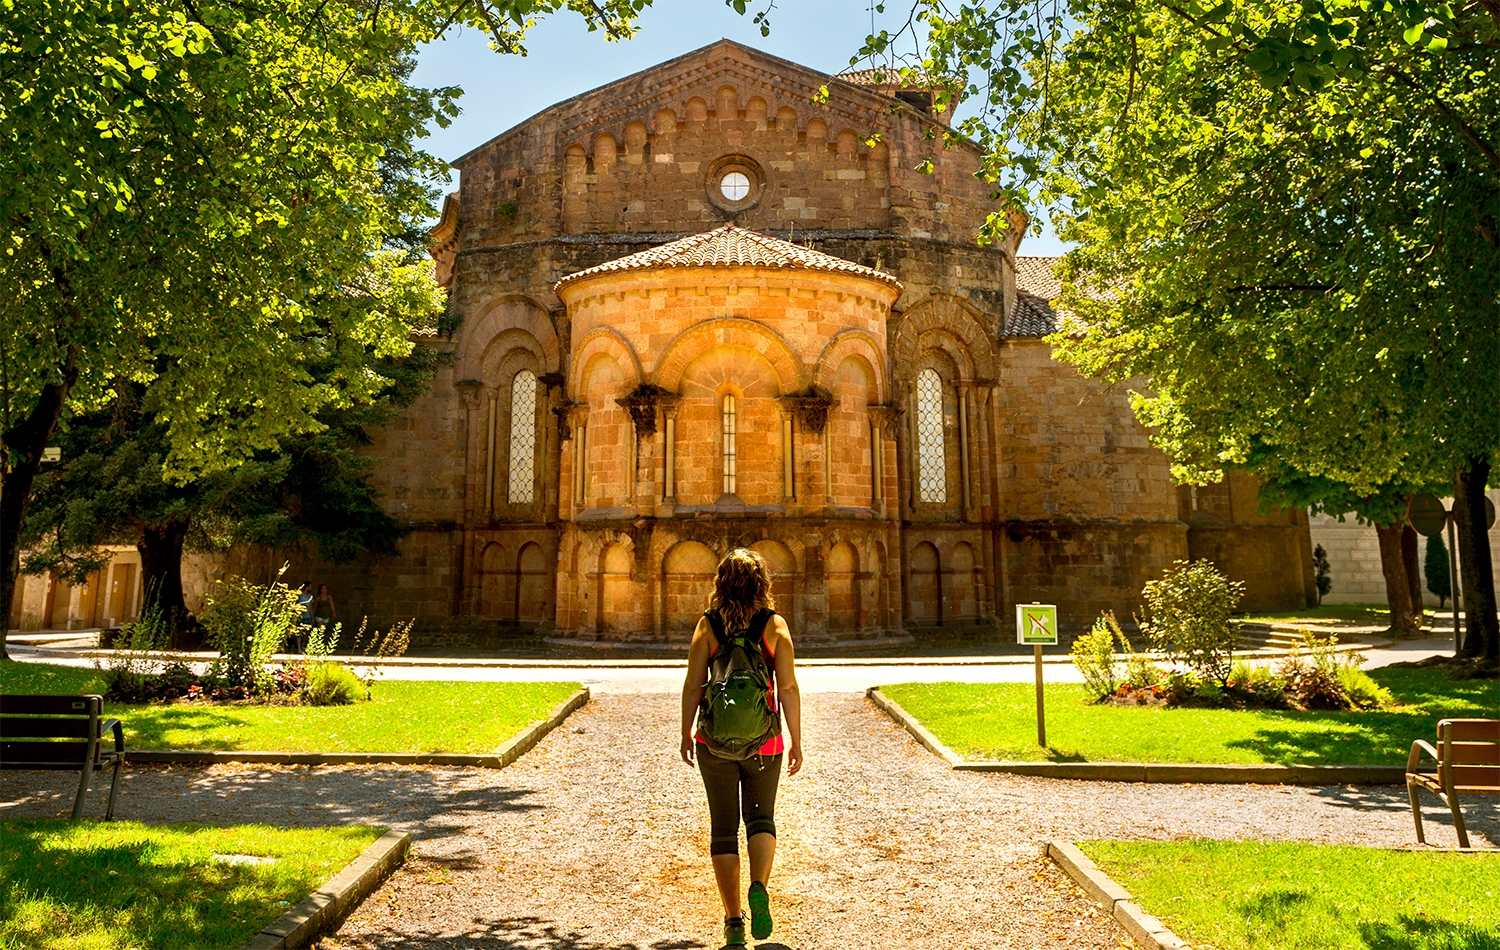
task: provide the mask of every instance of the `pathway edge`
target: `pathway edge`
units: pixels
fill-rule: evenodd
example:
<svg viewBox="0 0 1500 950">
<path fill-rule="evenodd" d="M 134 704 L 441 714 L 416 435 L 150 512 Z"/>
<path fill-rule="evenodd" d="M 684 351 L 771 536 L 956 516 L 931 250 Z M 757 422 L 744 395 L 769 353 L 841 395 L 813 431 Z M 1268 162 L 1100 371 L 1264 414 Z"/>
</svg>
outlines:
<svg viewBox="0 0 1500 950">
<path fill-rule="evenodd" d="M 242 950 L 290 950 L 307 946 L 314 937 L 338 924 L 354 909 L 383 884 L 408 855 L 411 839 L 410 833 L 389 830 L 321 887 L 269 925 L 243 946 Z"/>
<path fill-rule="evenodd" d="M 867 698 L 897 723 L 902 726 L 922 745 L 948 763 L 950 767 L 956 769 L 963 764 L 964 759 L 940 741 L 915 718 L 908 713 L 897 703 L 888 697 L 877 687 L 870 687 L 866 692 Z"/>
<path fill-rule="evenodd" d="M 1054 839 L 1046 845 L 1046 855 L 1066 874 L 1109 913 L 1137 941 L 1148 950 L 1190 950 L 1189 946 L 1172 932 L 1161 920 L 1146 912 L 1130 893 L 1100 869 L 1073 843 Z"/>
<path fill-rule="evenodd" d="M 501 769 L 513 763 L 590 699 L 589 687 L 581 687 L 556 706 L 545 719 L 535 720 L 490 754 L 435 753 L 330 753 L 190 750 L 135 750 L 126 752 L 126 764 L 162 764 L 201 765 L 233 762 L 255 764 L 324 766 L 333 765 L 430 765 Z"/>
<path fill-rule="evenodd" d="M 871 687 L 866 694 L 870 701 L 910 733 L 927 749 L 946 761 L 954 771 L 1009 774 L 1060 779 L 1162 784 L 1274 784 L 1315 786 L 1338 785 L 1401 785 L 1405 783 L 1405 768 L 1401 766 L 1366 765 L 1317 765 L 1093 762 L 997 762 L 965 759 L 941 742 L 914 717 L 877 687 Z"/>
</svg>

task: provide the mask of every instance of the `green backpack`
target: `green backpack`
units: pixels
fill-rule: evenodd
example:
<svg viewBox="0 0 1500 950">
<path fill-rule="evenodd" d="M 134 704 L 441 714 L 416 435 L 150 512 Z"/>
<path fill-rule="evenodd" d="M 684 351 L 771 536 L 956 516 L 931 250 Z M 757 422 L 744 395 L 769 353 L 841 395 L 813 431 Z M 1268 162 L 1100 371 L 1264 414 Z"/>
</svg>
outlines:
<svg viewBox="0 0 1500 950">
<path fill-rule="evenodd" d="M 769 697 L 775 678 L 761 647 L 766 627 L 775 611 L 764 609 L 752 617 L 747 628 L 726 631 L 723 619 L 716 610 L 704 611 L 720 646 L 710 661 L 704 696 L 699 711 L 700 733 L 710 751 L 724 758 L 744 760 L 756 755 L 766 742 L 782 732 L 779 712 L 771 708 Z"/>
</svg>

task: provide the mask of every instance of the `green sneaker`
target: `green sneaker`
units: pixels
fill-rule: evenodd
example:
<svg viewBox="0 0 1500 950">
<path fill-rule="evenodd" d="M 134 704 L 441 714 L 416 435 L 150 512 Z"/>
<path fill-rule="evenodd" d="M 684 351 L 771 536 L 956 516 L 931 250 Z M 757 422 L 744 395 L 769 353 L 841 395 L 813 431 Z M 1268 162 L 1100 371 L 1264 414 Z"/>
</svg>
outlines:
<svg viewBox="0 0 1500 950">
<path fill-rule="evenodd" d="M 726 918 L 724 925 L 724 947 L 742 947 L 746 945 L 746 936 L 744 920 L 741 916 L 734 918 Z"/>
<path fill-rule="evenodd" d="M 751 883 L 748 894 L 748 902 L 751 913 L 751 932 L 753 937 L 758 940 L 763 940 L 771 936 L 773 927 L 773 921 L 770 911 L 768 891 L 763 883 L 757 881 Z"/>
</svg>

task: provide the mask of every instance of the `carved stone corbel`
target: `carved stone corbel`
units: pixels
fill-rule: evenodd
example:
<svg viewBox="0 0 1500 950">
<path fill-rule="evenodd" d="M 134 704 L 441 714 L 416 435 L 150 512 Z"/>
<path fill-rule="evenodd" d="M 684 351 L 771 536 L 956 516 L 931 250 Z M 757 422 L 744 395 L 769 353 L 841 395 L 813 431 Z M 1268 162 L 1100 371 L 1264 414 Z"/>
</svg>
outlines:
<svg viewBox="0 0 1500 950">
<path fill-rule="evenodd" d="M 558 417 L 559 432 L 561 440 L 566 441 L 572 438 L 573 429 L 586 423 L 589 410 L 586 403 L 569 403 L 552 410 Z"/>
<path fill-rule="evenodd" d="M 795 414 L 803 431 L 821 435 L 826 428 L 829 411 L 839 402 L 827 390 L 814 386 L 802 393 L 781 397 L 777 401 L 785 410 Z"/>
<path fill-rule="evenodd" d="M 613 401 L 629 414 L 633 422 L 638 440 L 654 436 L 657 431 L 657 416 L 658 408 L 665 408 L 680 401 L 679 397 L 665 390 L 650 384 L 644 384 L 626 396 L 618 397 Z"/>
<path fill-rule="evenodd" d="M 872 405 L 867 408 L 872 424 L 876 426 L 886 439 L 895 439 L 901 419 L 905 412 L 903 408 L 895 404 L 888 405 Z"/>
<path fill-rule="evenodd" d="M 482 404 L 482 397 L 483 383 L 478 380 L 469 379 L 455 382 L 454 386 L 463 398 L 466 408 L 473 410 L 479 409 Z"/>
</svg>

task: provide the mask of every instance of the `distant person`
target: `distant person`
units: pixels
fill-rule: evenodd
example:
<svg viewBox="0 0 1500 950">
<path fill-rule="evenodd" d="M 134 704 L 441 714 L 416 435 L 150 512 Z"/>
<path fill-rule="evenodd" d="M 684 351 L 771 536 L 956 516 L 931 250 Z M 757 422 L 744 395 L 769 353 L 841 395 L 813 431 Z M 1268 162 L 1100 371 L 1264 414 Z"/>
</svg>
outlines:
<svg viewBox="0 0 1500 950">
<path fill-rule="evenodd" d="M 336 612 L 334 602 L 326 584 L 319 584 L 311 609 L 313 626 L 327 629 L 336 621 Z"/>
<path fill-rule="evenodd" d="M 725 911 L 724 934 L 725 946 L 745 946 L 746 929 L 741 907 L 739 836 L 742 800 L 751 880 L 748 891 L 751 935 L 759 941 L 771 936 L 773 925 L 767 888 L 776 846 L 774 807 L 784 753 L 789 776 L 802 767 L 800 700 L 795 674 L 793 646 L 788 626 L 776 610 L 766 561 L 749 549 L 735 549 L 719 563 L 710 606 L 698 622 L 692 638 L 682 700 L 681 758 L 691 766 L 695 756 L 706 790 L 711 822 L 710 852 L 715 877 Z M 784 710 L 790 750 L 783 739 L 781 715 Z"/>
<path fill-rule="evenodd" d="M 302 612 L 298 618 L 292 636 L 292 645 L 296 652 L 304 652 L 308 630 L 313 623 L 313 607 L 315 599 L 310 582 L 304 582 L 299 586 L 297 600 Z"/>
</svg>

